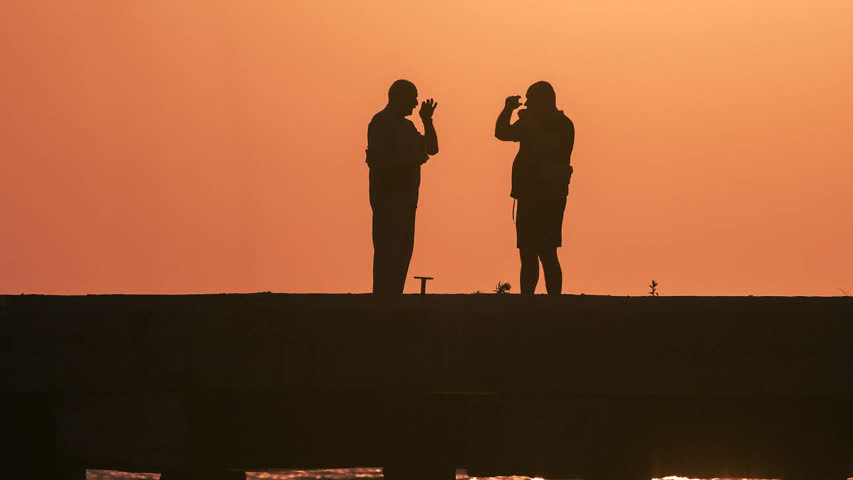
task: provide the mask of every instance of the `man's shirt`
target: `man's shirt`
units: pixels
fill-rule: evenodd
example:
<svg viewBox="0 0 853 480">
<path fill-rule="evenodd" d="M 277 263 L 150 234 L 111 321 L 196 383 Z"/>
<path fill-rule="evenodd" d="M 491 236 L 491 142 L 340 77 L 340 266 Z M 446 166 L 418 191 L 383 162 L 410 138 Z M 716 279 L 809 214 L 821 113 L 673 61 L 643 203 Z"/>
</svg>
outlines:
<svg viewBox="0 0 853 480">
<path fill-rule="evenodd" d="M 424 138 L 411 121 L 396 114 L 387 107 L 373 117 L 368 127 L 368 146 L 366 152 L 366 162 L 370 168 L 370 199 L 372 207 L 403 206 L 413 207 L 417 205 L 420 180 L 420 165 L 428 160 Z"/>
</svg>

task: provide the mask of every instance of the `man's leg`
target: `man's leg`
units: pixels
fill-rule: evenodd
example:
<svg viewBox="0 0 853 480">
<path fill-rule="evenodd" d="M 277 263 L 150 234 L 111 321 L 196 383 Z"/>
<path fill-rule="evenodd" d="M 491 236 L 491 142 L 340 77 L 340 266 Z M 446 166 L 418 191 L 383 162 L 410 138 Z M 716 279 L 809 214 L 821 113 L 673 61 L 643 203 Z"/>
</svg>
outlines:
<svg viewBox="0 0 853 480">
<path fill-rule="evenodd" d="M 393 238 L 389 238 L 393 232 L 389 232 L 389 226 L 393 226 L 386 210 L 381 208 L 377 209 L 373 209 L 372 233 L 374 250 L 373 263 L 373 294 L 388 294 L 392 289 L 390 280 L 393 276 Z"/>
<path fill-rule="evenodd" d="M 557 253 L 556 247 L 544 249 L 538 254 L 541 261 L 546 284 L 546 288 L 549 295 L 560 295 L 562 288 L 562 272 Z"/>
<path fill-rule="evenodd" d="M 397 240 L 395 264 L 396 274 L 394 288 L 394 292 L 401 294 L 403 293 L 413 252 L 415 233 L 416 207 L 402 209 L 398 220 L 399 236 Z"/>
<path fill-rule="evenodd" d="M 521 267 L 520 276 L 520 290 L 522 295 L 533 295 L 538 282 L 539 274 L 539 261 L 538 256 L 535 250 L 530 248 L 520 248 Z"/>
</svg>

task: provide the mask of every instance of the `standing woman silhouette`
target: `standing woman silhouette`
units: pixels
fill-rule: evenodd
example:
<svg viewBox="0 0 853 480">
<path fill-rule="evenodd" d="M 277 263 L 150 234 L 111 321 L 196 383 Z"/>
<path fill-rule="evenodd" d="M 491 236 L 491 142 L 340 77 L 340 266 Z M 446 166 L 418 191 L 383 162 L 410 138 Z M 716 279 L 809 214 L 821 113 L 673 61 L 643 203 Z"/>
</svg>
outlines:
<svg viewBox="0 0 853 480">
<path fill-rule="evenodd" d="M 512 183 L 511 196 L 517 200 L 516 231 L 521 262 L 520 281 L 522 295 L 533 295 L 539 278 L 539 264 L 541 260 L 548 294 L 559 295 L 562 289 L 562 272 L 556 249 L 561 246 L 562 224 L 572 169 L 570 163 L 574 140 L 574 124 L 562 111 L 557 109 L 555 91 L 548 82 L 540 81 L 530 86 L 526 93 L 525 109 L 519 110 L 516 123 L 510 123 L 512 112 L 521 106 L 520 96 L 507 96 L 503 110 L 498 116 L 494 133 L 498 140 L 520 142 L 520 147 L 512 166 Z"/>
</svg>

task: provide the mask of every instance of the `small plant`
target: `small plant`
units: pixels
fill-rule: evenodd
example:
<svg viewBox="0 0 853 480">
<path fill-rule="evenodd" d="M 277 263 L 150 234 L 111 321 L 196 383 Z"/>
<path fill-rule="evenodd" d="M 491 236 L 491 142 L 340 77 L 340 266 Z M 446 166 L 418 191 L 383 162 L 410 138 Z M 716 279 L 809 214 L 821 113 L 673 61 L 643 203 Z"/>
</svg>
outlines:
<svg viewBox="0 0 853 480">
<path fill-rule="evenodd" d="M 654 280 L 652 280 L 650 285 L 649 286 L 651 290 L 650 289 L 649 295 L 652 296 L 659 296 L 659 292 L 657 291 L 657 287 L 660 285 Z"/>
<path fill-rule="evenodd" d="M 498 294 L 502 294 L 507 293 L 510 289 L 511 291 L 511 284 L 507 282 L 501 282 L 499 281 L 496 288 L 494 289 L 494 293 Z"/>
</svg>

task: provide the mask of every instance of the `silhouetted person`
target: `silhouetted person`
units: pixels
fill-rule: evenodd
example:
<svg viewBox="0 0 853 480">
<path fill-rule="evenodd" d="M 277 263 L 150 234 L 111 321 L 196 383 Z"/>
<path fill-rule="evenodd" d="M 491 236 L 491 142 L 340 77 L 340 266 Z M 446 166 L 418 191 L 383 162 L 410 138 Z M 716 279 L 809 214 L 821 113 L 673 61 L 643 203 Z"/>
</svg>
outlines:
<svg viewBox="0 0 853 480">
<path fill-rule="evenodd" d="M 402 294 L 413 250 L 416 212 L 420 181 L 420 167 L 430 156 L 438 153 L 437 137 L 432 118 L 437 103 L 430 99 L 423 102 L 419 112 L 424 128 L 424 135 L 420 133 L 412 122 L 407 118 L 418 104 L 418 93 L 414 84 L 406 80 L 397 80 L 390 86 L 387 106 L 373 117 L 368 127 L 368 146 L 366 152 L 366 161 L 369 167 L 369 186 L 370 202 L 373 213 L 372 235 L 374 248 L 373 271 L 373 294 Z"/>
<path fill-rule="evenodd" d="M 561 245 L 562 224 L 572 169 L 570 161 L 574 140 L 574 126 L 571 120 L 556 107 L 555 91 L 549 83 L 541 81 L 530 86 L 526 94 L 525 109 L 519 110 L 517 122 L 510 124 L 511 113 L 520 106 L 520 96 L 511 96 L 506 99 L 504 108 L 496 122 L 495 135 L 499 140 L 519 142 L 520 146 L 512 166 L 512 185 L 511 196 L 517 200 L 516 226 L 521 262 L 520 282 L 522 295 L 533 295 L 538 281 L 541 260 L 548 294 L 560 294 L 562 287 L 562 273 L 556 249 Z"/>
</svg>

